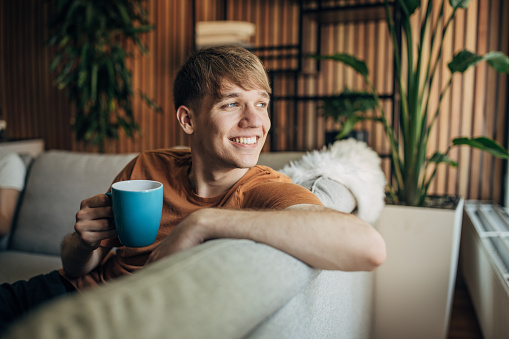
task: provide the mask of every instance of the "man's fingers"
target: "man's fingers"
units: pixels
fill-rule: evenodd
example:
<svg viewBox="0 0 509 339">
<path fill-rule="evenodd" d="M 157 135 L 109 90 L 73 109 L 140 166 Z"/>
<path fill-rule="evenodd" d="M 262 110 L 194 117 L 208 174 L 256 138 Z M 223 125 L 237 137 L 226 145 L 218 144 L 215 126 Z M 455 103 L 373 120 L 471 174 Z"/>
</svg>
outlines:
<svg viewBox="0 0 509 339">
<path fill-rule="evenodd" d="M 111 198 L 108 196 L 104 194 L 99 194 L 95 196 L 87 199 L 86 199 L 81 202 L 80 209 L 89 208 L 95 208 L 100 207 L 111 206 Z"/>
<path fill-rule="evenodd" d="M 107 231 L 115 229 L 115 225 L 111 219 L 81 219 L 76 222 L 75 226 L 75 230 L 79 233 L 90 232 L 98 232 Z"/>
<path fill-rule="evenodd" d="M 82 242 L 90 246 L 93 246 L 101 242 L 102 240 L 112 238 L 116 236 L 117 234 L 116 230 L 112 230 L 96 232 L 85 232 L 80 234 L 80 238 Z"/>
<path fill-rule="evenodd" d="M 102 207 L 90 208 L 86 207 L 79 210 L 76 214 L 76 222 L 78 222 L 84 220 L 91 220 L 108 219 L 112 219 L 113 217 L 113 212 L 111 206 L 106 206 L 108 207 Z"/>
</svg>

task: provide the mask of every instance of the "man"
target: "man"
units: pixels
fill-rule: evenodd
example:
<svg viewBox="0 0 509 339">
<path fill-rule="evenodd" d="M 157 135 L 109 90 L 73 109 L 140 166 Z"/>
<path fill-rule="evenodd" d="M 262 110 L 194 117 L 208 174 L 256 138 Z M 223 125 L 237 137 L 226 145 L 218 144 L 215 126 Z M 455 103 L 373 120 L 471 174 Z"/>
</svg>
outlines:
<svg viewBox="0 0 509 339">
<path fill-rule="evenodd" d="M 175 80 L 174 97 L 177 119 L 184 132 L 190 136 L 191 151 L 162 150 L 143 152 L 123 169 L 115 180 L 146 179 L 161 181 L 164 185 L 163 214 L 159 233 L 154 244 L 143 248 L 125 248 L 119 243 L 112 218 L 111 199 L 103 193 L 83 201 L 76 215 L 75 232 L 65 238 L 62 245 L 63 269 L 59 271 L 64 291 L 81 290 L 133 272 L 157 260 L 215 238 L 243 238 L 265 243 L 281 250 L 316 268 L 343 270 L 373 270 L 385 260 L 385 245 L 383 239 L 373 228 L 356 217 L 325 208 L 315 196 L 302 187 L 291 183 L 287 177 L 265 166 L 255 166 L 270 128 L 270 122 L 267 111 L 271 91 L 265 70 L 258 58 L 246 50 L 238 47 L 218 47 L 203 50 L 189 58 L 179 71 Z M 59 283 L 53 271 L 51 280 Z M 115 253 L 110 252 L 113 247 L 118 247 Z"/>
</svg>

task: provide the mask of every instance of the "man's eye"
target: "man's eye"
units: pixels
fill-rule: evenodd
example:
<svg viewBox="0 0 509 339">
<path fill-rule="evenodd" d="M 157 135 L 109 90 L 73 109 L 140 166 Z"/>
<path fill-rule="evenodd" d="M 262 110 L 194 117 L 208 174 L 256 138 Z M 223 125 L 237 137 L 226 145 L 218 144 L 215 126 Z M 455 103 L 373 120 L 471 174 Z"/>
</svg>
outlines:
<svg viewBox="0 0 509 339">
<path fill-rule="evenodd" d="M 232 108 L 237 106 L 237 103 L 228 103 L 223 106 L 226 108 Z"/>
<path fill-rule="evenodd" d="M 265 102 L 261 102 L 257 104 L 257 106 L 262 107 L 266 107 L 269 105 Z"/>
</svg>

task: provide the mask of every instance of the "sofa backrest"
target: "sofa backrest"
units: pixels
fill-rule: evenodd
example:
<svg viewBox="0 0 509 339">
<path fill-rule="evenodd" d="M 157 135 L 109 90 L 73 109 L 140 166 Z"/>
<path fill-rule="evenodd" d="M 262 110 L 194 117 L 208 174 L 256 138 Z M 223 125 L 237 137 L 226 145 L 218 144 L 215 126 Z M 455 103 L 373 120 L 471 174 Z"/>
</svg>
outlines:
<svg viewBox="0 0 509 339">
<path fill-rule="evenodd" d="M 118 172 L 133 158 L 136 154 L 109 155 L 60 151 L 49 151 L 42 154 L 34 160 L 29 173 L 24 193 L 19 210 L 18 217 L 13 229 L 8 249 L 55 255 L 59 255 L 61 241 L 66 234 L 73 232 L 76 213 L 79 209 L 81 201 L 97 194 L 106 192 Z"/>
<path fill-rule="evenodd" d="M 304 152 L 265 152 L 260 154 L 258 164 L 270 167 L 275 170 L 279 170 L 292 161 L 296 161 L 302 158 L 306 153 Z"/>
</svg>

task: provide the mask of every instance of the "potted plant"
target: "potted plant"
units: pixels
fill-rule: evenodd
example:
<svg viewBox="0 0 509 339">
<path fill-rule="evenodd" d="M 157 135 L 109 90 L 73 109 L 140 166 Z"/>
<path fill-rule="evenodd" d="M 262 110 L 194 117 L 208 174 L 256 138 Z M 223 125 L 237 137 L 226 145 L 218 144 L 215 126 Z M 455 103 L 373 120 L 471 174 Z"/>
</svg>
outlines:
<svg viewBox="0 0 509 339">
<path fill-rule="evenodd" d="M 74 104 L 77 111 L 72 123 L 77 140 L 99 146 L 100 152 L 104 152 L 106 139 L 118 139 L 118 130 L 122 129 L 129 138 L 140 129 L 133 116 L 132 103 L 133 92 L 130 72 L 125 62 L 127 57 L 132 57 L 132 53 L 128 52 L 124 46 L 130 41 L 144 54 L 147 50 L 140 39 L 141 35 L 152 30 L 153 26 L 149 25 L 146 12 L 143 6 L 143 0 L 109 0 L 103 1 L 57 0 L 55 4 L 55 13 L 50 25 L 54 31 L 47 44 L 56 47 L 56 54 L 50 66 L 50 70 L 58 72 L 54 84 L 60 89 L 67 89 L 70 102 Z M 160 111 L 159 107 L 141 92 L 142 99 L 153 109 Z"/>
<path fill-rule="evenodd" d="M 428 196 L 428 191 L 439 164 L 458 166 L 448 155 L 452 147 L 466 145 L 483 150 L 497 157 L 508 159 L 509 155 L 506 149 L 493 140 L 483 136 L 454 138 L 447 150 L 429 150 L 429 137 L 440 110 L 440 103 L 452 82 L 452 77 L 457 73 L 461 73 L 483 61 L 499 72 L 509 73 L 509 58 L 501 52 L 490 52 L 482 56 L 466 50 L 458 52 L 448 65 L 451 74 L 447 84 L 440 94 L 436 111 L 430 111 L 431 89 L 442 53 L 445 34 L 453 22 L 457 11 L 467 8 L 470 0 L 448 0 L 453 12 L 448 18 L 444 16 L 444 0 L 439 3 L 441 10 L 433 28 L 430 17 L 434 0 L 429 0 L 422 10 L 423 16 L 420 27 L 412 27 L 411 18 L 421 6 L 421 0 L 395 0 L 401 11 L 401 24 L 403 37 L 408 47 L 405 55 L 401 56 L 389 3 L 385 0 L 386 20 L 392 38 L 395 60 L 395 79 L 402 99 L 398 102 L 401 122 L 394 127 L 389 123 L 372 82 L 365 62 L 347 54 L 321 55 L 314 58 L 335 60 L 352 68 L 363 77 L 369 91 L 347 91 L 324 105 L 326 115 L 331 116 L 342 123 L 342 129 L 337 138 L 341 138 L 349 134 L 358 122 L 366 120 L 377 121 L 383 125 L 390 147 L 393 168 L 391 184 L 387 185 L 389 196 L 395 205 L 388 205 L 383 211 L 377 226 L 386 240 L 388 251 L 388 261 L 376 272 L 374 337 L 421 337 L 426 338 L 445 337 L 447 329 L 456 272 L 461 227 L 462 199 L 454 212 L 422 207 Z M 428 29 L 431 34 L 429 49 L 436 52 L 425 54 L 424 49 L 424 38 Z M 374 110 L 375 115 L 366 115 L 367 110 Z M 402 65 L 406 65 L 406 75 L 402 71 Z M 414 41 L 415 36 L 420 37 L 419 41 Z"/>
</svg>

